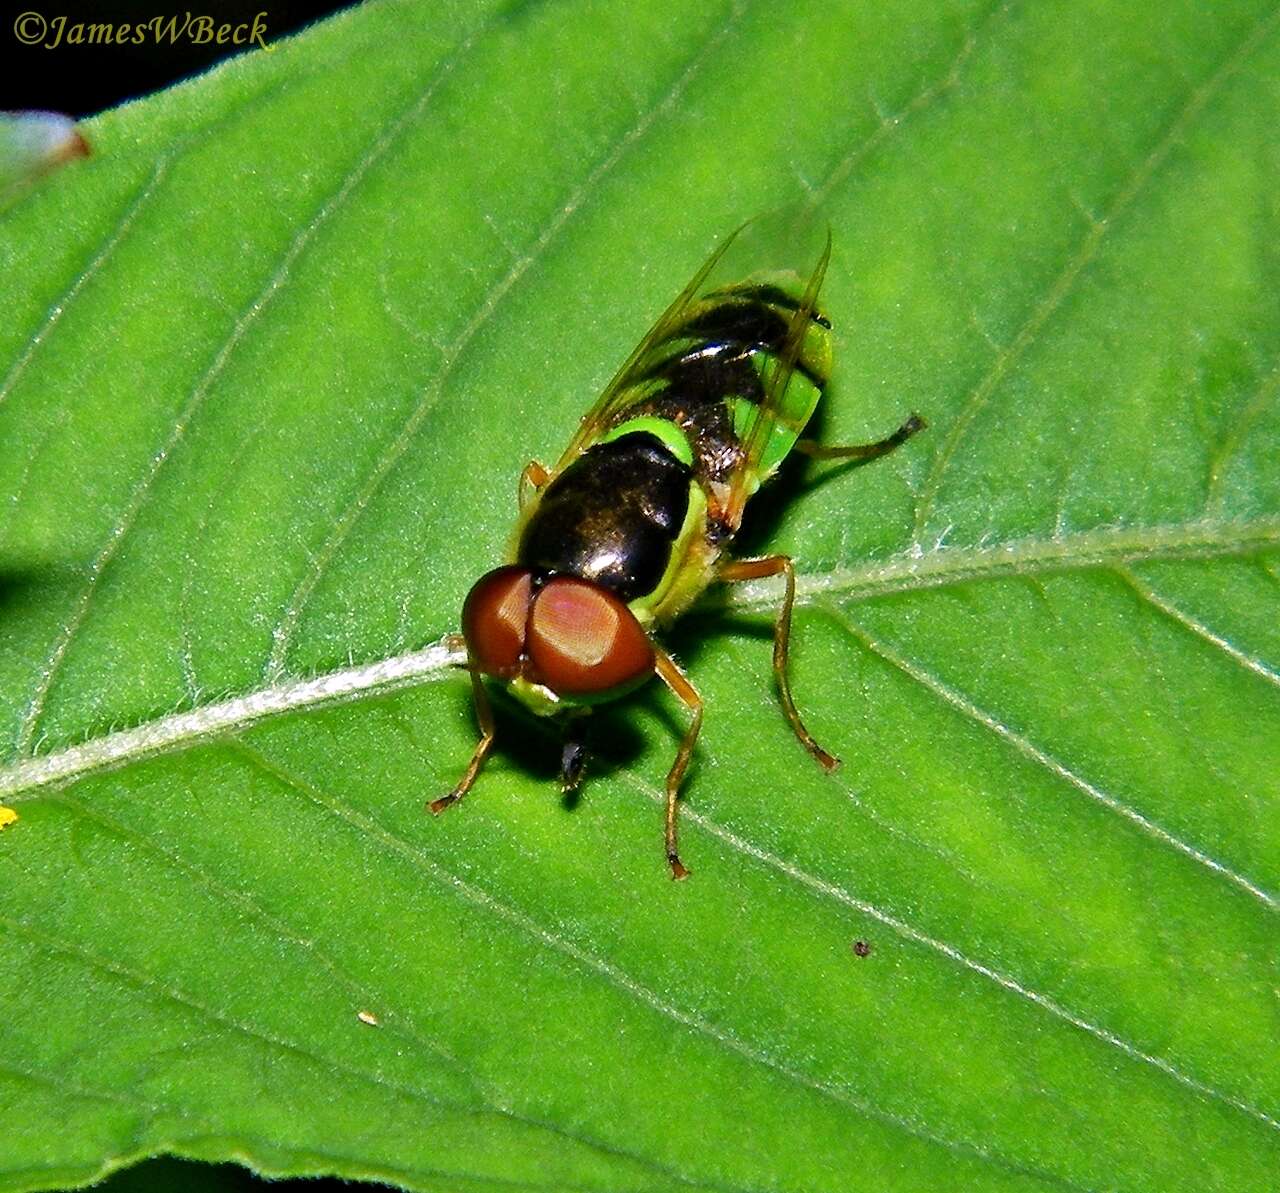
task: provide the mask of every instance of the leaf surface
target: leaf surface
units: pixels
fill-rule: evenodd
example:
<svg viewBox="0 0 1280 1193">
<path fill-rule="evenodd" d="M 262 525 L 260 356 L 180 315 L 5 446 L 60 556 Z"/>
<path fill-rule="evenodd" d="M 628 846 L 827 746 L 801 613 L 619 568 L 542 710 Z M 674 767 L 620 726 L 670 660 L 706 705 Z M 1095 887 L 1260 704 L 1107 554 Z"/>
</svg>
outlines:
<svg viewBox="0 0 1280 1193">
<path fill-rule="evenodd" d="M 0 836 L 0 1189 L 57 1188 L 153 1153 L 242 1160 L 265 1172 L 377 1178 L 421 1190 L 1271 1190 L 1280 1160 L 1276 974 L 1280 871 L 1280 142 L 1280 15 L 1261 4 L 788 4 L 565 3 L 372 4 L 91 124 L 95 158 L 63 171 L 0 217 L 0 800 L 20 815 Z M 660 848 L 660 787 L 682 720 L 656 690 L 602 716 L 590 785 L 574 808 L 555 794 L 555 734 L 514 715 L 475 794 L 437 822 L 422 807 L 456 780 L 475 740 L 467 686 L 440 647 L 470 582 L 502 555 L 524 460 L 554 459 L 599 387 L 724 231 L 807 190 L 825 201 L 836 243 L 825 292 L 839 356 L 820 431 L 827 442 L 875 439 L 916 408 L 931 429 L 865 469 L 796 468 L 757 501 L 745 549 L 792 552 L 803 576 L 791 658 L 798 701 L 844 768 L 826 777 L 792 740 L 770 687 L 768 630 L 777 590 L 760 584 L 689 617 L 673 638 L 709 708 L 682 821 L 690 882 L 669 883 Z"/>
</svg>

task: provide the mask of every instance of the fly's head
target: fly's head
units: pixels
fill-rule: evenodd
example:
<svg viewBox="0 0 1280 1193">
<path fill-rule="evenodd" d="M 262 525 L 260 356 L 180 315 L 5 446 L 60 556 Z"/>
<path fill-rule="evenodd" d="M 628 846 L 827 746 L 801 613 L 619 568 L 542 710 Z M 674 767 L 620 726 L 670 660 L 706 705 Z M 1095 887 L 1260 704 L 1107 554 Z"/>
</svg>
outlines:
<svg viewBox="0 0 1280 1193">
<path fill-rule="evenodd" d="M 566 706 L 587 705 L 617 698 L 647 680 L 654 672 L 655 656 L 651 642 L 633 612 L 609 590 L 593 582 L 568 575 L 539 576 L 529 568 L 513 565 L 493 569 L 474 584 L 463 605 L 462 626 L 470 658 L 481 673 L 506 682 L 516 696 L 535 712 L 546 716 Z"/>
</svg>

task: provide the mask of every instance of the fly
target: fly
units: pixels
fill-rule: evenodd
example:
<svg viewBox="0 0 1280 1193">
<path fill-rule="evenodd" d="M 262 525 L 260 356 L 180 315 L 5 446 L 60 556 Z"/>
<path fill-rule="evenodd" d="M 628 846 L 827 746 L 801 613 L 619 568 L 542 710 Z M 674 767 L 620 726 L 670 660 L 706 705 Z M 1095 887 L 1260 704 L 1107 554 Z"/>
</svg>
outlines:
<svg viewBox="0 0 1280 1193">
<path fill-rule="evenodd" d="M 520 476 L 518 520 L 507 563 L 479 578 L 464 601 L 462 623 L 480 739 L 455 789 L 428 805 L 437 815 L 469 792 L 496 738 L 485 678 L 499 682 L 534 714 L 563 718 L 567 730 L 560 777 L 567 791 L 579 785 L 582 771 L 581 719 L 594 705 L 619 699 L 657 675 L 691 716 L 665 784 L 665 852 L 674 879 L 687 877 L 677 842 L 677 796 L 702 724 L 703 700 L 683 670 L 655 639 L 711 585 L 782 575 L 785 585 L 775 624 L 773 666 L 783 713 L 801 744 L 828 772 L 839 764 L 808 732 L 792 699 L 787 664 L 795 581 L 794 561 L 782 553 L 738 560 L 727 556 L 749 500 L 793 450 L 816 459 L 869 460 L 891 451 L 926 425 L 914 413 L 889 437 L 866 445 L 824 446 L 801 436 L 831 375 L 831 326 L 817 304 L 832 248 L 829 232 L 811 267 L 797 271 L 794 255 L 780 263 L 748 252 L 765 221 L 752 221 L 717 248 L 639 344 L 586 416 L 554 468 L 530 461 Z M 749 259 L 736 270 L 727 255 L 731 247 Z"/>
</svg>

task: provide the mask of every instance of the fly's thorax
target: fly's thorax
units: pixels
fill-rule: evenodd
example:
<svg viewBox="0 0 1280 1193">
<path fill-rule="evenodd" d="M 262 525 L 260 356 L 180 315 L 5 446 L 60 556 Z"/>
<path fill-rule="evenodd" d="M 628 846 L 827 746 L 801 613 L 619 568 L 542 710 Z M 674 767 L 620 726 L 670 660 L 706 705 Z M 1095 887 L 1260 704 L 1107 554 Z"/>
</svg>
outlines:
<svg viewBox="0 0 1280 1193">
<path fill-rule="evenodd" d="M 714 560 L 707 516 L 707 492 L 694 471 L 696 448 L 684 426 L 654 413 L 644 413 L 617 424 L 540 493 L 518 536 L 515 557 L 521 566 L 577 576 L 602 584 L 623 599 L 644 629 L 666 622 L 690 604 L 712 580 Z"/>
<path fill-rule="evenodd" d="M 515 562 L 539 574 L 574 576 L 597 583 L 627 603 L 650 596 L 667 575 L 673 548 L 688 522 L 692 495 L 690 453 L 677 428 L 660 420 L 644 420 L 615 429 L 608 437 L 592 445 L 539 492 L 519 530 L 514 553 Z"/>
<path fill-rule="evenodd" d="M 613 443 L 632 435 L 649 435 L 660 442 L 668 453 L 687 468 L 692 468 L 694 456 L 686 431 L 668 419 L 650 416 L 641 416 L 627 419 L 601 438 L 600 443 Z"/>
</svg>

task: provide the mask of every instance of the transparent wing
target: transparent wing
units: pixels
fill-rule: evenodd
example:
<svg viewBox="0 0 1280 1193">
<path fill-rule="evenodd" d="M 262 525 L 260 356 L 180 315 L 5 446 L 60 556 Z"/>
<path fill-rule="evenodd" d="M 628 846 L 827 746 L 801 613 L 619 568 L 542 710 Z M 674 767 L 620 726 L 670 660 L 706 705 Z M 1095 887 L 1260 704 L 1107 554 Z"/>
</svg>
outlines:
<svg viewBox="0 0 1280 1193">
<path fill-rule="evenodd" d="M 740 525 L 745 505 L 759 483 L 758 466 L 767 448 L 784 407 L 784 399 L 817 307 L 817 299 L 825 276 L 831 253 L 831 235 L 828 227 L 824 232 L 821 249 L 804 285 L 799 302 L 789 319 L 781 347 L 767 367 L 763 395 L 757 415 L 743 439 L 742 450 L 729 483 L 729 491 L 724 503 L 724 514 L 727 525 L 735 529 Z M 784 215 L 793 222 L 787 238 L 795 243 L 804 236 L 812 240 L 814 229 L 810 212 L 804 212 L 800 224 L 793 216 Z"/>
<path fill-rule="evenodd" d="M 582 419 L 579 428 L 555 467 L 554 473 L 559 473 L 608 428 L 617 414 L 634 400 L 633 384 L 644 372 L 654 351 L 667 340 L 680 325 L 686 311 L 710 288 L 709 280 L 746 225 L 742 225 L 728 236 L 708 258 L 685 287 L 649 330 L 606 387 L 597 401 Z"/>
<path fill-rule="evenodd" d="M 670 345 L 696 305 L 723 290 L 737 290 L 754 282 L 769 289 L 781 281 L 789 295 L 802 294 L 798 306 L 790 313 L 781 346 L 768 367 L 763 396 L 754 422 L 744 435 L 743 452 L 728 487 L 726 502 L 735 527 L 758 479 L 756 469 L 777 424 L 788 385 L 802 351 L 806 331 L 814 312 L 830 254 L 830 232 L 812 207 L 798 204 L 756 218 L 738 227 L 713 252 L 635 348 L 582 421 L 552 473 L 557 475 L 616 422 L 620 413 L 646 395 L 642 382 L 658 361 L 671 351 Z"/>
</svg>

